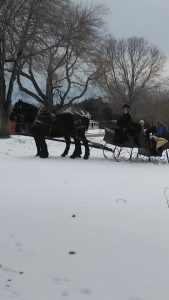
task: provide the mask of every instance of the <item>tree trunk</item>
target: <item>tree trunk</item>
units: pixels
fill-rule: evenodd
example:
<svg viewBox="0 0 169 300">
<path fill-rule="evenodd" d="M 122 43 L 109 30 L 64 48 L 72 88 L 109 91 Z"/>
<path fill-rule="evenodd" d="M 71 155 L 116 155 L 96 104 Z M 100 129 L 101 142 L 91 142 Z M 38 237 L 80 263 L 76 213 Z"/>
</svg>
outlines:
<svg viewBox="0 0 169 300">
<path fill-rule="evenodd" d="M 6 106 L 5 108 L 6 93 L 5 74 L 4 70 L 5 56 L 5 33 L 2 27 L 0 29 L 0 136 L 7 136 L 8 134 L 7 130 L 8 120 L 8 110 Z"/>
<path fill-rule="evenodd" d="M 2 106 L 0 109 L 1 110 L 0 115 L 0 138 L 3 137 L 7 137 L 9 135 L 8 128 L 9 115 L 8 110 L 5 110 Z"/>
</svg>

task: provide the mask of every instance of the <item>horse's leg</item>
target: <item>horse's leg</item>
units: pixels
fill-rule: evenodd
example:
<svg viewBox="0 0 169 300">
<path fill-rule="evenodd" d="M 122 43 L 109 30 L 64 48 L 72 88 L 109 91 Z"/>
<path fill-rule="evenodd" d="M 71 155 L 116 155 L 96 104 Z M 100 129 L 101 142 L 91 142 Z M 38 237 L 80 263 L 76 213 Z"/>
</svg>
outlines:
<svg viewBox="0 0 169 300">
<path fill-rule="evenodd" d="M 79 138 L 75 138 L 77 139 L 73 139 L 75 140 L 75 146 L 76 144 L 75 153 L 76 151 L 75 155 L 76 153 L 76 157 L 81 157 L 82 152 L 81 147 L 80 139 Z"/>
<path fill-rule="evenodd" d="M 75 148 L 73 153 L 70 157 L 70 158 L 74 158 L 81 157 L 81 152 L 82 154 L 81 147 L 81 146 L 79 138 L 74 138 Z"/>
<path fill-rule="evenodd" d="M 38 137 L 36 136 L 34 136 L 35 144 L 36 144 L 37 152 L 36 156 L 40 156 L 41 150 L 41 144 Z"/>
<path fill-rule="evenodd" d="M 80 139 L 78 137 L 77 142 L 77 156 L 80 157 L 81 157 L 82 152 L 81 147 Z"/>
<path fill-rule="evenodd" d="M 86 159 L 88 159 L 90 155 L 90 150 L 87 139 L 86 140 L 85 134 L 82 138 L 81 136 L 81 139 L 85 148 L 85 154 L 83 158 Z"/>
<path fill-rule="evenodd" d="M 64 151 L 61 156 L 64 157 L 68 154 L 70 148 L 70 144 L 71 140 L 70 142 L 70 137 L 65 137 L 66 146 Z"/>
<path fill-rule="evenodd" d="M 45 139 L 45 137 L 41 136 L 40 135 L 39 140 L 41 151 L 39 156 L 42 158 L 47 158 L 49 155 L 46 142 Z"/>
</svg>

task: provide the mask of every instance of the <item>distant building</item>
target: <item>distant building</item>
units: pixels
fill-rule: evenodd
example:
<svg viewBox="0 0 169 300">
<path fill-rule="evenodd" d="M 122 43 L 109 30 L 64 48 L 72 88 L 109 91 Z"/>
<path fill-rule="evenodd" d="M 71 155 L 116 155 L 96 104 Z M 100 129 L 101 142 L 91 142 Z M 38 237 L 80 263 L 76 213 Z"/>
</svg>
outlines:
<svg viewBox="0 0 169 300">
<path fill-rule="evenodd" d="M 91 129 L 98 129 L 99 127 L 99 123 L 100 122 L 96 121 L 90 119 L 89 124 L 89 129 L 88 127 L 89 131 Z"/>
<path fill-rule="evenodd" d="M 86 110 L 85 114 L 88 119 L 91 120 L 91 114 L 87 111 Z"/>
</svg>

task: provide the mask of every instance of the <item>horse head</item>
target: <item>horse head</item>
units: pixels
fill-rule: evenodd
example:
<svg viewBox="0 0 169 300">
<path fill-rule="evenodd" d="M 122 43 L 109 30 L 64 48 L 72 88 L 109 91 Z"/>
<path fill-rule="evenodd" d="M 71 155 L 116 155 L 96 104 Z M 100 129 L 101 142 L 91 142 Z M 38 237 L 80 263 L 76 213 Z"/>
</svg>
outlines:
<svg viewBox="0 0 169 300">
<path fill-rule="evenodd" d="M 37 112 L 37 108 L 31 104 L 25 102 L 20 99 L 15 103 L 15 104 L 9 116 L 9 118 L 10 120 L 15 122 L 16 126 L 16 132 L 19 133 L 24 130 L 27 126 L 27 125 L 31 125 L 35 118 Z"/>
</svg>

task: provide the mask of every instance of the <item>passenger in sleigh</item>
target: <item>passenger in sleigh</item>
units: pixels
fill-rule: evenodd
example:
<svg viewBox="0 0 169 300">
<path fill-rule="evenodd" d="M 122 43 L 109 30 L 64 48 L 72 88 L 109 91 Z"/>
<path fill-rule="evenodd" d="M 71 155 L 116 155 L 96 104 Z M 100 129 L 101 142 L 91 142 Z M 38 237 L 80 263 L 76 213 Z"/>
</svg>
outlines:
<svg viewBox="0 0 169 300">
<path fill-rule="evenodd" d="M 118 120 L 112 120 L 112 123 L 116 124 L 115 131 L 115 136 L 114 140 L 115 144 L 122 144 L 129 139 L 129 136 L 133 136 L 134 141 L 137 146 L 139 146 L 139 138 L 137 134 L 141 129 L 141 128 L 140 124 L 134 123 L 132 120 L 129 110 L 129 104 L 128 106 L 127 104 L 122 107 L 122 114 Z"/>
<path fill-rule="evenodd" d="M 169 135 L 167 126 L 161 121 L 158 121 L 157 124 L 157 128 L 154 134 L 152 131 L 152 135 L 150 135 L 151 144 L 150 142 L 151 148 L 151 154 L 154 155 L 161 155 L 162 153 L 162 146 L 164 146 L 167 142 L 168 144 L 169 139 Z"/>
</svg>

